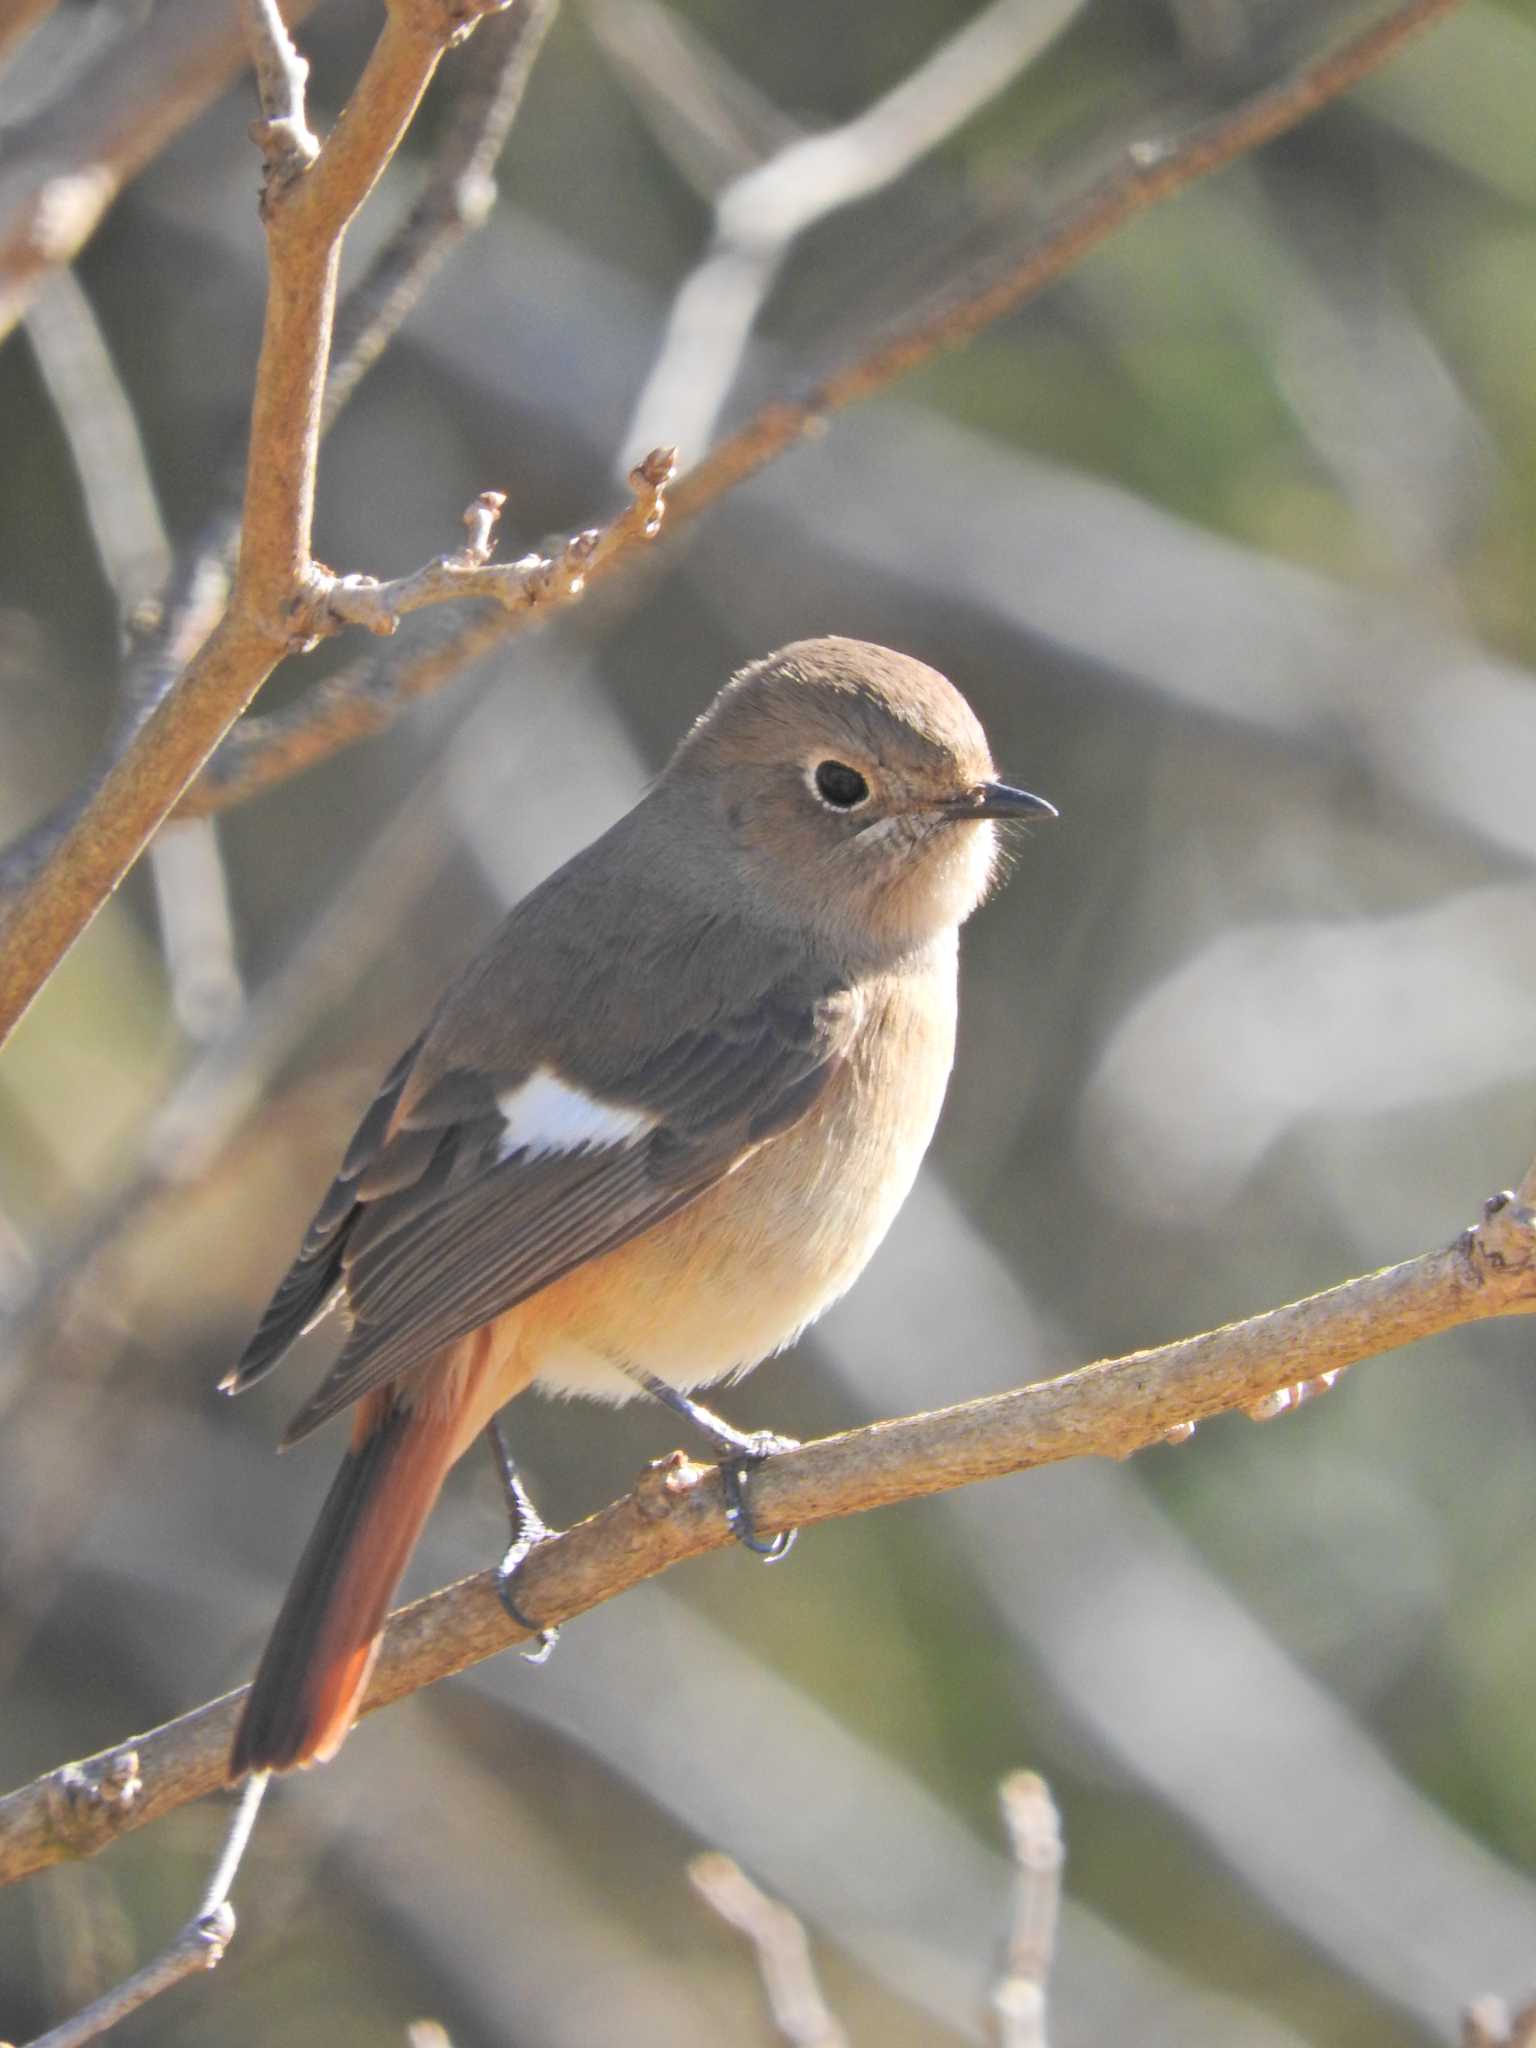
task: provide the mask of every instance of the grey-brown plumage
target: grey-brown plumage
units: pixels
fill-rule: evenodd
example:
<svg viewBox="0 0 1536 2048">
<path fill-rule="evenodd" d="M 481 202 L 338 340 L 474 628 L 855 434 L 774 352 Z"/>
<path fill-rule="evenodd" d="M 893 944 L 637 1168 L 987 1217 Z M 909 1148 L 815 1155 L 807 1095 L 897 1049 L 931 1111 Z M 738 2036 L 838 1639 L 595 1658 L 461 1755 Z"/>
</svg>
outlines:
<svg viewBox="0 0 1536 2048">
<path fill-rule="evenodd" d="M 936 1118 L 953 1051 L 957 927 L 986 891 L 994 862 L 992 817 L 1048 812 L 1040 801 L 996 783 L 982 730 L 945 679 L 904 656 L 852 641 L 800 642 L 746 671 L 719 694 L 638 806 L 516 907 L 385 1081 L 256 1336 L 224 1385 L 235 1392 L 265 1374 L 328 1304 L 340 1305 L 348 1334 L 336 1366 L 287 1432 L 290 1443 L 361 1398 L 353 1452 L 329 1511 L 352 1564 L 343 1570 L 312 1544 L 242 1725 L 232 1771 L 308 1760 L 339 1745 L 365 1681 L 370 1645 L 403 1562 L 399 1516 L 425 1517 L 443 1474 L 500 1405 L 528 1383 L 625 1399 L 641 1371 L 689 1388 L 749 1366 L 790 1339 L 855 1279 L 910 1187 Z M 387 1474 L 393 1519 L 387 1543 L 368 1533 L 371 1473 Z M 309 1641 L 322 1645 L 331 1675 L 293 1704 Z"/>
</svg>

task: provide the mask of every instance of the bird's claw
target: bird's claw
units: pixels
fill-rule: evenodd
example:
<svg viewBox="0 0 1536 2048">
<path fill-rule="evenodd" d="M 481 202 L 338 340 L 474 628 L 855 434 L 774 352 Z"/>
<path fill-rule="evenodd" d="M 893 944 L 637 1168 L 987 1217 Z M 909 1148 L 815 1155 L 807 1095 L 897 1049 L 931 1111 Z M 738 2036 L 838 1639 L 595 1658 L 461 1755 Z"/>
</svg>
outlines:
<svg viewBox="0 0 1536 2048">
<path fill-rule="evenodd" d="M 531 1632 L 536 1639 L 531 1646 L 519 1648 L 518 1653 L 523 1660 L 535 1666 L 545 1663 L 554 1650 L 560 1634 L 559 1626 L 542 1626 L 522 1612 L 515 1599 L 514 1584 L 517 1573 L 532 1551 L 555 1534 L 539 1520 L 534 1530 L 525 1526 L 503 1556 L 496 1570 L 496 1591 L 503 1608 L 514 1622 Z"/>
<path fill-rule="evenodd" d="M 752 1433 L 744 1439 L 744 1448 L 721 1462 L 722 1483 L 725 1495 L 727 1524 L 737 1542 L 768 1564 L 777 1563 L 789 1554 L 799 1533 L 793 1528 L 782 1531 L 765 1540 L 756 1535 L 747 1495 L 747 1480 L 751 1472 L 770 1457 L 799 1447 L 797 1440 L 766 1431 Z"/>
</svg>

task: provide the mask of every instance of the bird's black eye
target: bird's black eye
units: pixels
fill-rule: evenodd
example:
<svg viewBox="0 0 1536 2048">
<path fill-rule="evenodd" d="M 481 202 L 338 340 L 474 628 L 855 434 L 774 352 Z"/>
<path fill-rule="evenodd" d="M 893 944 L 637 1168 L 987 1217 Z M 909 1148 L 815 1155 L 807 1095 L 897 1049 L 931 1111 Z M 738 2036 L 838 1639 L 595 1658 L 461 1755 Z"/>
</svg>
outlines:
<svg viewBox="0 0 1536 2048">
<path fill-rule="evenodd" d="M 851 810 L 866 801 L 870 793 L 866 778 L 854 768 L 835 760 L 824 760 L 815 768 L 813 780 L 816 793 L 830 806 L 839 810 Z"/>
</svg>

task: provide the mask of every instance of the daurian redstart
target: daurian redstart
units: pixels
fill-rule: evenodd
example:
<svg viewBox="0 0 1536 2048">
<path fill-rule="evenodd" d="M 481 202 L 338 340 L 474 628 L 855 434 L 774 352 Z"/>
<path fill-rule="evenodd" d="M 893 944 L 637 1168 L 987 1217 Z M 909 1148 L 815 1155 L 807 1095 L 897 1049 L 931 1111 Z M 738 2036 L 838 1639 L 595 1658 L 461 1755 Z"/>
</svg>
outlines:
<svg viewBox="0 0 1536 2048">
<path fill-rule="evenodd" d="M 787 1344 L 855 1281 L 909 1191 L 934 1128 L 953 1055 L 959 926 L 986 894 L 996 863 L 994 820 L 1055 815 L 1042 799 L 998 782 L 979 721 L 944 676 L 878 645 L 826 638 L 795 644 L 745 670 L 721 690 L 636 807 L 516 906 L 385 1079 L 227 1391 L 251 1386 L 331 1307 L 347 1331 L 339 1361 L 285 1434 L 288 1445 L 355 1405 L 351 1443 L 274 1627 L 233 1744 L 230 1777 L 328 1759 L 344 1740 L 363 1695 L 391 1598 L 447 1472 L 508 1400 L 530 1384 L 620 1402 L 651 1378 L 683 1391 L 738 1373 Z"/>
</svg>

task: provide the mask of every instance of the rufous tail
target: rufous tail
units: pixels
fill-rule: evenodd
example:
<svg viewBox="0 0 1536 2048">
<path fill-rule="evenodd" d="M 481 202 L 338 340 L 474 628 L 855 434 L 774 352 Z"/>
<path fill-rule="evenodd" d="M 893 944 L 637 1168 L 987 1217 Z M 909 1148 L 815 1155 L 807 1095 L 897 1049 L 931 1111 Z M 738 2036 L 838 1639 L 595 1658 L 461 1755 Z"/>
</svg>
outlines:
<svg viewBox="0 0 1536 2048">
<path fill-rule="evenodd" d="M 340 1748 L 354 1720 L 370 1676 L 391 1599 L 457 1450 L 450 1417 L 400 1404 L 390 1388 L 362 1403 L 353 1439 L 295 1574 L 247 1698 L 230 1756 L 227 1778 L 233 1784 L 252 1771 L 287 1769 L 328 1759 Z"/>
</svg>

